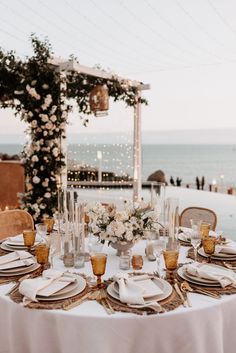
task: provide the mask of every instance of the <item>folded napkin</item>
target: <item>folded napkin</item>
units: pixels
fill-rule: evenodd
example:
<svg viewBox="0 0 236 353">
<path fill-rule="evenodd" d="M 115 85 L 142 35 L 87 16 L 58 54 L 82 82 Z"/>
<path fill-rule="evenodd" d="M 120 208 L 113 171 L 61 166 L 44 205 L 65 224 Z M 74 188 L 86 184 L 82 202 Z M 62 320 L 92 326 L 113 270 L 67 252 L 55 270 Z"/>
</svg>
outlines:
<svg viewBox="0 0 236 353">
<path fill-rule="evenodd" d="M 11 269 L 15 269 L 19 267 L 24 267 L 29 266 L 36 263 L 35 259 L 34 259 L 31 257 L 26 259 L 13 261 L 0 265 L 0 271 L 5 270 Z"/>
<path fill-rule="evenodd" d="M 128 274 L 120 272 L 113 276 L 114 281 L 118 283 L 119 289 L 119 295 L 120 301 L 129 304 L 136 304 L 145 305 L 144 295 L 148 292 L 154 295 L 161 294 L 162 290 L 155 285 L 151 280 L 149 275 L 142 275 L 131 277 L 130 278 Z"/>
<path fill-rule="evenodd" d="M 191 264 L 184 265 L 184 269 L 188 274 L 204 279 L 214 280 L 220 283 L 220 284 L 223 288 L 229 285 L 236 285 L 236 274 L 231 270 L 225 269 L 225 268 L 208 264 L 195 263 L 191 263 Z"/>
<path fill-rule="evenodd" d="M 28 252 L 22 250 L 18 250 L 10 253 L 6 255 L 1 256 L 0 259 L 0 265 L 6 264 L 12 262 L 12 261 L 28 259 L 29 258 L 33 258 L 33 256 Z"/>
<path fill-rule="evenodd" d="M 230 242 L 226 244 L 220 244 L 215 246 L 215 253 L 219 254 L 217 253 L 233 254 L 231 255 L 236 254 L 236 243 L 234 242 Z"/>
<path fill-rule="evenodd" d="M 66 286 L 70 283 L 75 281 L 75 278 L 67 275 L 60 271 L 51 269 L 43 271 L 42 276 L 36 278 L 30 279 L 26 279 L 22 281 L 19 287 L 19 292 L 24 296 L 23 300 L 23 304 L 26 305 L 30 302 L 33 301 L 37 302 L 36 296 L 39 294 L 48 296 L 55 293 Z M 57 281 L 61 281 L 61 285 L 59 287 Z M 47 288 L 48 290 L 50 285 L 50 290 L 46 291 Z"/>
<path fill-rule="evenodd" d="M 24 245 L 24 241 L 23 234 L 20 234 L 12 237 L 8 237 L 6 240 L 7 243 L 11 242 L 16 243 L 20 245 Z M 43 239 L 37 234 L 36 233 L 35 242 L 37 242 L 37 243 L 42 241 Z"/>
</svg>

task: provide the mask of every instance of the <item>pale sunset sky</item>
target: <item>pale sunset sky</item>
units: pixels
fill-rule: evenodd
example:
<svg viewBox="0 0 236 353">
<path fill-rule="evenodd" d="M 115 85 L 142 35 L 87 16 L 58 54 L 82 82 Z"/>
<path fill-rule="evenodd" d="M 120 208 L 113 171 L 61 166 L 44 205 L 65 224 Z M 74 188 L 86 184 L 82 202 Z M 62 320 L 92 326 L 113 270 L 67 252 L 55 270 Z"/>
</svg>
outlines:
<svg viewBox="0 0 236 353">
<path fill-rule="evenodd" d="M 71 53 L 77 56 L 81 64 L 89 66 L 97 64 L 127 78 L 136 79 L 151 85 L 151 89 L 144 94 L 149 102 L 148 107 L 142 107 L 142 130 L 147 131 L 236 128 L 236 2 L 231 0 L 87 0 L 0 0 L 0 46 L 5 50 L 14 49 L 21 58 L 32 53 L 29 38 L 31 33 L 35 33 L 39 38 L 48 38 L 52 45 L 56 57 L 67 59 Z M 103 133 L 133 130 L 132 109 L 126 109 L 123 103 L 111 104 L 108 118 L 91 118 L 89 127 L 85 129 L 76 113 L 71 115 L 68 133 L 76 132 Z M 0 111 L 0 135 L 18 134 L 23 136 L 25 126 L 9 111 Z"/>
</svg>

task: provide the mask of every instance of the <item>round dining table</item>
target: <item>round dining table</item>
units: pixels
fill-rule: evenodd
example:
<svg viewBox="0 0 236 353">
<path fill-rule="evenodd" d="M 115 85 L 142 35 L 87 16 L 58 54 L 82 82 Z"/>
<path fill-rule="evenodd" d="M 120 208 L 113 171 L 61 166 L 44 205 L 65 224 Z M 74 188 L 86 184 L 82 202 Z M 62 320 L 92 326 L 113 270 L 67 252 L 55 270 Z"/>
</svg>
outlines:
<svg viewBox="0 0 236 353">
<path fill-rule="evenodd" d="M 194 293 L 188 294 L 192 307 L 180 306 L 172 311 L 150 315 L 139 315 L 132 313 L 117 312 L 112 315 L 108 315 L 100 304 L 95 301 L 86 301 L 69 311 L 59 310 L 50 310 L 30 309 L 14 302 L 5 294 L 13 285 L 13 283 L 0 285 L 0 353 L 146 353 L 235 353 L 236 341 L 236 294 L 225 295 L 218 299 Z M 119 258 L 113 248 L 104 245 L 103 251 L 108 254 L 106 271 L 102 279 L 109 278 L 119 271 Z M 144 255 L 145 243 L 143 239 L 134 246 L 133 252 L 144 256 L 144 265 L 142 271 L 150 273 L 156 270 L 156 262 L 150 262 Z M 84 268 L 77 270 L 71 267 L 70 271 L 92 275 L 92 270 L 90 262 L 86 262 Z M 188 248 L 181 246 L 179 262 L 184 263 L 190 261 L 186 256 Z M 65 270 L 61 259 L 55 258 L 55 268 Z M 164 267 L 162 258 L 160 267 Z"/>
</svg>

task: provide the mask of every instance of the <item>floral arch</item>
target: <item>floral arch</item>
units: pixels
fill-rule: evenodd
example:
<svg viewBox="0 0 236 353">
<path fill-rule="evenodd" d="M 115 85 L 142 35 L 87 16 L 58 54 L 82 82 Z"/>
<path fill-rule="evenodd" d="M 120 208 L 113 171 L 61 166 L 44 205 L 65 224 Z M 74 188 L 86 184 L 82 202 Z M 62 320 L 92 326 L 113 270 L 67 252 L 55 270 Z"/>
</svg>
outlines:
<svg viewBox="0 0 236 353">
<path fill-rule="evenodd" d="M 22 155 L 22 161 L 25 167 L 26 183 L 25 193 L 21 197 L 20 201 L 21 207 L 31 213 L 37 222 L 47 215 L 51 216 L 57 210 L 57 195 L 60 173 L 65 164 L 65 156 L 61 147 L 61 141 L 65 136 L 65 131 L 69 113 L 72 108 L 68 103 L 68 99 L 73 98 L 76 102 L 80 113 L 92 114 L 89 102 L 89 94 L 96 85 L 107 84 L 109 95 L 115 101 L 123 101 L 129 106 L 134 106 L 138 103 L 148 103 L 140 96 L 137 100 L 137 88 L 129 85 L 128 81 L 121 81 L 114 77 L 106 79 L 85 74 L 74 71 L 67 71 L 66 76 L 52 64 L 52 52 L 50 44 L 47 40 L 41 41 L 34 36 L 30 36 L 34 53 L 32 57 L 27 57 L 25 61 L 18 58 L 13 51 L 5 53 L 0 48 L 0 108 L 13 108 L 20 119 L 28 123 L 27 133 L 30 137 L 30 142 L 24 148 Z"/>
</svg>

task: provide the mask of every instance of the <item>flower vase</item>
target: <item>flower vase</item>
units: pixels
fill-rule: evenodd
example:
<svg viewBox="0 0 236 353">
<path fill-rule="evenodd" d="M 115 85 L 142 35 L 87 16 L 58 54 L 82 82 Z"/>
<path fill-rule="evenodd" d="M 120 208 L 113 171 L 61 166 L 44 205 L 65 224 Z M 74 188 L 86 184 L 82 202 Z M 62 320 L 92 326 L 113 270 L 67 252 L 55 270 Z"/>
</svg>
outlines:
<svg viewBox="0 0 236 353">
<path fill-rule="evenodd" d="M 121 255 L 121 253 L 129 250 L 133 247 L 134 243 L 130 241 L 131 242 L 123 243 L 118 242 L 114 243 L 111 242 L 110 244 L 111 246 L 112 247 L 117 250 L 117 251 L 116 255 L 119 256 Z"/>
</svg>

